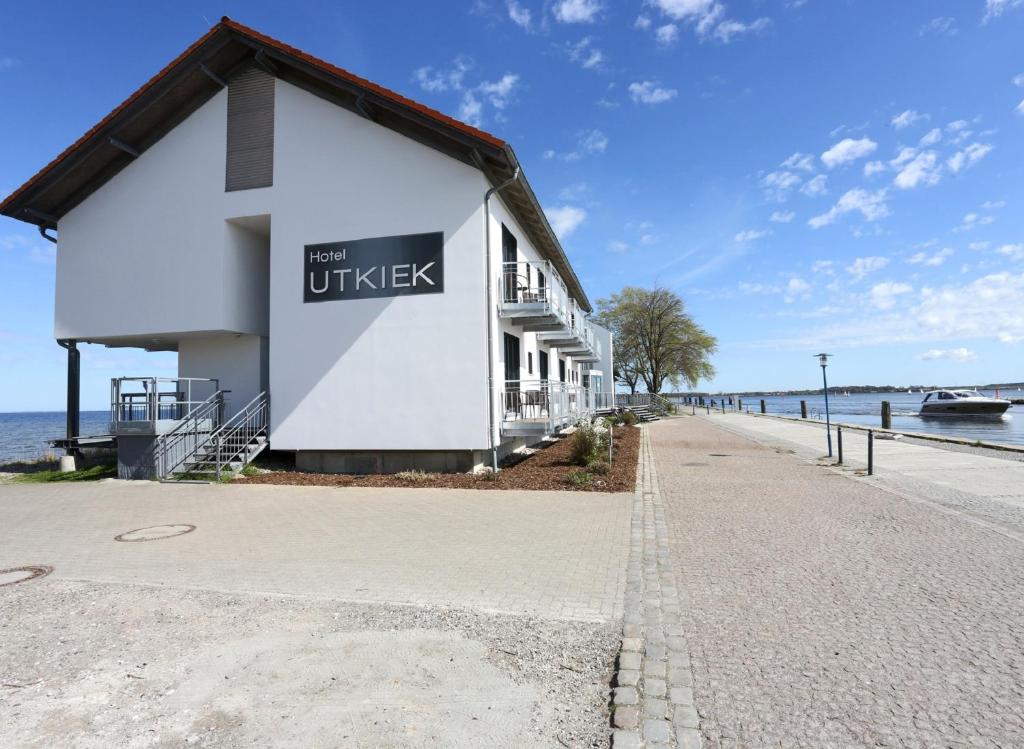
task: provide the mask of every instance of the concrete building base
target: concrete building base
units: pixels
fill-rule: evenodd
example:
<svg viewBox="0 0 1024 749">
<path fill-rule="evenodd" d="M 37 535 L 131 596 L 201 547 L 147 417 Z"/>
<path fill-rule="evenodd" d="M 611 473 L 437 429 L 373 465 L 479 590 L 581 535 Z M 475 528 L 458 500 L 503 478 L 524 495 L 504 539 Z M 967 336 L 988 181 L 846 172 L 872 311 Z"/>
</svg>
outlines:
<svg viewBox="0 0 1024 749">
<path fill-rule="evenodd" d="M 295 463 L 297 469 L 312 472 L 366 475 L 371 474 L 390 474 L 408 470 L 419 470 L 432 473 L 465 473 L 490 467 L 491 459 L 489 450 L 409 451 L 372 451 L 302 450 L 296 452 Z M 517 437 L 503 442 L 498 449 L 498 460 L 503 460 L 514 452 L 538 441 L 534 438 Z"/>
</svg>

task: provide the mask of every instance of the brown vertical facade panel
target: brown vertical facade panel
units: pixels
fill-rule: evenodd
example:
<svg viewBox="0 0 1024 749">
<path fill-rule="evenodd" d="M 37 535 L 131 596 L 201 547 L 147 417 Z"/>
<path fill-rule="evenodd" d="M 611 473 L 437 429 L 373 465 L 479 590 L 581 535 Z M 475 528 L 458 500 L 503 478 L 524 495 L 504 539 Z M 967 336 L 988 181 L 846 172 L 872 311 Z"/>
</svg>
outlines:
<svg viewBox="0 0 1024 749">
<path fill-rule="evenodd" d="M 226 172 L 225 190 L 231 191 L 273 186 L 274 114 L 274 77 L 256 68 L 250 68 L 231 78 L 228 87 Z"/>
</svg>

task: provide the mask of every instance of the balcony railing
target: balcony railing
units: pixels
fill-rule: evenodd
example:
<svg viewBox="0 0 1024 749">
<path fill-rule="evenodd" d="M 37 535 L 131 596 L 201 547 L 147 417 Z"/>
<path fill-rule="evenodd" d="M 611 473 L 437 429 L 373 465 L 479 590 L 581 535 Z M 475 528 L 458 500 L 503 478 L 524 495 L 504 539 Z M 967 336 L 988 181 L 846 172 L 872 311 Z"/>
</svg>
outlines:
<svg viewBox="0 0 1024 749">
<path fill-rule="evenodd" d="M 571 322 L 572 304 L 566 286 L 549 261 L 520 261 L 503 263 L 500 276 L 499 311 L 504 317 L 527 318 L 540 323 L 546 322 L 552 325 L 567 325 Z"/>
<path fill-rule="evenodd" d="M 187 418 L 192 412 L 220 390 L 217 379 L 194 378 L 123 377 L 112 379 L 110 420 L 112 433 L 152 428 L 159 421 L 175 422 Z"/>
<path fill-rule="evenodd" d="M 593 414 L 594 408 L 593 396 L 588 388 L 556 381 L 542 380 L 507 380 L 501 392 L 502 414 L 502 428 L 505 433 L 545 434 L 570 425 Z"/>
</svg>

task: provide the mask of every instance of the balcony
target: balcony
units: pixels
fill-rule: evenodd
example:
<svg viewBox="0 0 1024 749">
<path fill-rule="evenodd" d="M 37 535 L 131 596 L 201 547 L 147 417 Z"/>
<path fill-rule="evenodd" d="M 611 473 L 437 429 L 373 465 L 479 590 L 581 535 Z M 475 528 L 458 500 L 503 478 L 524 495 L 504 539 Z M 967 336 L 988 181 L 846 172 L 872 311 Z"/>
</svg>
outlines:
<svg viewBox="0 0 1024 749">
<path fill-rule="evenodd" d="M 594 404 L 588 389 L 566 383 L 543 380 L 511 380 L 505 382 L 501 394 L 502 413 L 501 430 L 504 436 L 541 436 L 555 432 L 593 414 Z"/>
<path fill-rule="evenodd" d="M 499 316 L 510 319 L 514 324 L 522 327 L 525 332 L 541 332 L 557 333 L 568 329 L 571 325 L 572 307 L 565 284 L 548 261 L 503 262 L 499 287 Z"/>
<path fill-rule="evenodd" d="M 124 377 L 112 379 L 111 390 L 110 433 L 117 435 L 155 435 L 168 431 L 199 407 L 215 396 L 220 398 L 220 417 L 223 417 L 224 402 L 217 379 L 193 378 Z"/>
</svg>

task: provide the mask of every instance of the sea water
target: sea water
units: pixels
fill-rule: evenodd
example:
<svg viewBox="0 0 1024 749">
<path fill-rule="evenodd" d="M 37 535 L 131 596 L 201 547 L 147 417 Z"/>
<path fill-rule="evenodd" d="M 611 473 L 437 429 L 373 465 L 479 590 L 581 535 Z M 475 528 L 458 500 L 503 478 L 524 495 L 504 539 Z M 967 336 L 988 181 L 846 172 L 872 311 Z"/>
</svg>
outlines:
<svg viewBox="0 0 1024 749">
<path fill-rule="evenodd" d="M 19 412 L 17 413 L 0 413 L 0 464 L 18 460 L 29 460 L 41 457 L 48 453 L 63 454 L 48 447 L 47 440 L 66 436 L 66 412 Z M 110 414 L 106 411 L 83 411 L 80 415 L 80 435 L 103 435 L 108 433 Z"/>
</svg>

